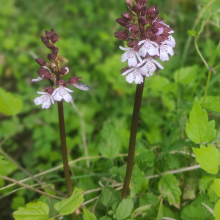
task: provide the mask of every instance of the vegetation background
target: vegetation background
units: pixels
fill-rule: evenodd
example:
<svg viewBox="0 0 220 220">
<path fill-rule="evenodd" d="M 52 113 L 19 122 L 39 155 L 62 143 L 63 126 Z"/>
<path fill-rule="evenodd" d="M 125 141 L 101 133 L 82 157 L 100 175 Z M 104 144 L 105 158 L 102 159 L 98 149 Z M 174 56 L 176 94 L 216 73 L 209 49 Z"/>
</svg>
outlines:
<svg viewBox="0 0 220 220">
<path fill-rule="evenodd" d="M 122 52 L 118 47 L 124 43 L 114 38 L 114 32 L 121 30 L 120 25 L 115 21 L 122 13 L 127 11 L 125 0 L 83 0 L 79 1 L 65 0 L 60 1 L 48 0 L 29 1 L 25 0 L 0 0 L 0 87 L 6 91 L 21 99 L 23 103 L 22 111 L 16 116 L 10 116 L 0 113 L 0 148 L 31 173 L 36 174 L 62 164 L 59 135 L 57 105 L 52 105 L 49 109 L 43 110 L 32 101 L 38 96 L 36 92 L 49 85 L 47 81 L 32 83 L 30 79 L 37 78 L 38 64 L 34 61 L 35 57 L 45 58 L 48 51 L 41 41 L 40 36 L 44 36 L 44 31 L 54 28 L 60 38 L 58 44 L 61 55 L 69 60 L 68 64 L 71 76 L 81 76 L 83 82 L 90 85 L 92 89 L 86 92 L 75 89 L 73 95 L 78 111 L 68 103 L 64 103 L 67 139 L 70 161 L 78 158 L 103 154 L 100 142 L 105 135 L 101 132 L 104 125 L 109 124 L 116 132 L 121 145 L 117 153 L 127 153 L 129 134 L 136 84 L 128 84 L 119 71 L 127 65 L 120 62 Z M 153 150 L 156 157 L 164 153 L 161 160 L 153 160 L 153 164 L 145 167 L 145 175 L 152 175 L 169 170 L 196 164 L 194 160 L 190 157 L 168 154 L 172 150 L 189 150 L 193 143 L 186 140 L 185 125 L 195 97 L 201 98 L 204 93 L 208 71 L 196 50 L 193 38 L 187 35 L 187 31 L 194 29 L 199 30 L 202 20 L 207 18 L 211 11 L 220 7 L 220 3 L 215 3 L 212 8 L 207 8 L 201 19 L 199 15 L 209 0 L 149 0 L 147 6 L 155 4 L 160 11 L 159 18 L 164 18 L 164 22 L 172 27 L 175 32 L 173 35 L 176 41 L 175 54 L 169 61 L 162 64 L 164 68 L 146 80 L 142 104 L 138 134 L 138 146 Z M 123 166 L 126 157 L 116 157 L 112 159 L 96 159 L 80 161 L 73 166 L 74 176 L 73 183 L 85 190 L 99 188 L 99 182 L 102 176 L 110 176 L 108 170 L 114 166 Z M 219 26 L 219 13 L 215 19 L 206 23 L 198 41 L 199 48 L 210 66 L 219 64 L 220 56 L 218 45 L 220 37 Z M 41 196 L 26 189 L 7 194 L 18 187 L 14 187 L 0 191 L 0 220 L 12 220 L 12 211 Z M 0 174 L 19 180 L 28 177 L 11 162 L 4 166 L 0 166 Z M 41 177 L 41 181 L 56 182 L 55 187 L 65 192 L 64 179 L 62 170 L 57 170 Z M 197 184 L 204 171 L 196 170 L 191 172 L 177 174 L 182 190 L 191 179 Z M 208 93 L 213 96 L 219 96 L 219 86 L 220 80 L 219 67 L 212 76 Z M 209 112 L 209 120 L 215 119 L 216 123 L 217 134 L 214 140 L 218 147 L 219 141 L 219 120 L 220 112 Z M 187 78 L 183 83 L 178 83 L 177 74 L 181 69 L 189 71 Z M 157 186 L 159 178 L 149 183 L 149 190 L 159 196 Z M 178 207 L 171 207 L 178 220 L 181 213 Z M 85 196 L 86 200 L 96 197 L 100 192 L 96 192 Z M 0 179 L 0 188 L 10 183 Z M 195 185 L 194 190 L 195 198 L 199 190 Z M 190 198 L 186 198 L 185 205 L 190 203 Z M 88 154 L 85 150 L 85 136 Z M 33 180 L 27 183 L 34 184 Z"/>
</svg>

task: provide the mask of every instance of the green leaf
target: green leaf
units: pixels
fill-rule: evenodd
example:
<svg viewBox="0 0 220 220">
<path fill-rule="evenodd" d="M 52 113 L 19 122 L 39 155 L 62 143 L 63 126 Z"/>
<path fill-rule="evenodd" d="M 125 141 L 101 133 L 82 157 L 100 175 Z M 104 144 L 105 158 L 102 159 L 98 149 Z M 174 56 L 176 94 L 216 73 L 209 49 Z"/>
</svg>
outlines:
<svg viewBox="0 0 220 220">
<path fill-rule="evenodd" d="M 99 145 L 99 150 L 102 155 L 107 158 L 115 158 L 118 154 L 120 150 L 121 142 L 118 134 L 114 127 L 109 123 L 106 123 L 104 126 L 103 130 L 101 132 L 101 139 Z"/>
<path fill-rule="evenodd" d="M 0 112 L 1 112 L 7 115 L 15 115 L 19 113 L 21 111 L 22 107 L 23 104 L 21 99 L 15 97 L 10 93 L 7 92 L 0 88 Z"/>
<path fill-rule="evenodd" d="M 188 84 L 192 82 L 196 79 L 197 76 L 198 66 L 192 66 L 188 67 L 185 67 L 178 70 L 174 73 L 174 77 L 175 81 L 176 82 L 180 83 L 184 85 Z"/>
<path fill-rule="evenodd" d="M 204 102 L 204 107 L 207 109 L 209 109 L 216 112 L 220 112 L 220 97 L 218 96 L 206 96 L 205 103 Z M 203 98 L 201 98 L 200 101 L 200 103 L 203 103 Z"/>
<path fill-rule="evenodd" d="M 22 196 L 18 196 L 14 197 L 12 202 L 11 207 L 13 210 L 17 210 L 20 206 L 25 206 L 25 198 Z"/>
<path fill-rule="evenodd" d="M 211 183 L 212 185 L 214 178 L 209 176 L 205 176 L 203 177 L 199 180 L 199 190 L 203 191 L 207 190 Z"/>
<path fill-rule="evenodd" d="M 110 203 L 113 190 L 112 188 L 107 187 L 103 187 L 102 190 L 100 198 L 100 202 L 105 206 L 107 207 L 109 204 Z"/>
<path fill-rule="evenodd" d="M 112 218 L 105 216 L 102 217 L 97 220 L 112 220 Z"/>
<path fill-rule="evenodd" d="M 163 197 L 167 197 L 169 203 L 172 204 L 178 204 L 179 201 L 180 203 L 180 199 L 181 191 L 178 185 L 179 185 L 179 183 L 174 175 L 170 174 L 166 174 L 168 175 L 163 176 L 159 182 L 158 186 L 159 190 Z"/>
<path fill-rule="evenodd" d="M 215 192 L 220 198 L 220 179 L 214 179 L 214 186 Z"/>
<path fill-rule="evenodd" d="M 202 109 L 197 98 L 196 98 L 191 112 L 190 113 L 189 122 L 191 123 L 186 124 L 186 133 L 190 140 L 197 144 L 206 142 L 210 142 L 215 136 L 216 130 L 214 129 L 215 125 L 215 121 L 213 120 L 209 122 L 208 121 L 208 116 L 206 110 Z"/>
<path fill-rule="evenodd" d="M 194 30 L 188 30 L 187 33 L 189 36 L 197 37 L 196 34 L 197 36 L 197 32 Z"/>
<path fill-rule="evenodd" d="M 208 195 L 211 202 L 216 202 L 218 199 L 218 195 L 217 195 L 215 190 L 214 183 L 210 185 L 208 189 Z"/>
<path fill-rule="evenodd" d="M 122 220 L 127 218 L 131 213 L 134 205 L 133 202 L 134 201 L 130 198 L 126 198 L 128 199 L 123 199 L 120 203 L 116 210 L 116 215 L 118 220 Z"/>
<path fill-rule="evenodd" d="M 203 212 L 201 212 L 201 209 L 197 207 L 191 205 L 186 207 L 182 210 L 181 215 L 181 219 L 184 220 L 203 220 L 204 218 Z"/>
<path fill-rule="evenodd" d="M 158 212 L 157 219 L 155 220 L 162 220 L 163 216 L 163 199 L 161 199 L 161 200 Z"/>
<path fill-rule="evenodd" d="M 151 85 L 152 91 L 156 91 L 169 92 L 176 92 L 177 88 L 177 84 L 173 83 L 169 83 L 171 82 L 166 78 L 158 75 L 158 76 L 155 77 L 152 81 Z"/>
<path fill-rule="evenodd" d="M 0 155 L 0 165 L 4 165 L 8 163 L 8 162 L 4 160 L 4 157 Z"/>
<path fill-rule="evenodd" d="M 207 149 L 204 145 L 200 145 L 200 148 L 193 148 L 194 153 L 196 157 L 196 161 L 200 164 L 203 169 L 209 173 L 214 174 L 216 174 L 218 171 L 219 170 L 218 167 L 220 163 L 220 154 L 218 150 L 213 146 L 209 144 L 208 145 Z"/>
<path fill-rule="evenodd" d="M 18 208 L 18 210 L 13 213 L 15 220 L 47 220 L 48 218 L 49 208 L 47 204 L 40 201 L 37 202 L 29 203 L 24 208 L 22 207 Z"/>
<path fill-rule="evenodd" d="M 75 188 L 72 195 L 67 199 L 65 199 L 61 201 L 60 202 L 55 204 L 54 207 L 59 213 L 63 215 L 67 215 L 73 213 L 76 209 L 80 207 L 84 200 L 83 195 L 83 190 L 78 188 Z"/>
<path fill-rule="evenodd" d="M 146 149 L 146 150 L 140 152 L 140 153 L 136 158 L 136 160 L 139 166 L 145 165 L 145 164 L 149 166 L 149 167 L 153 167 L 155 159 L 155 155 L 153 151 L 149 150 Z"/>
<path fill-rule="evenodd" d="M 219 220 L 220 218 L 220 199 L 219 199 L 215 206 L 214 211 L 215 220 Z"/>
<path fill-rule="evenodd" d="M 94 213 L 92 213 L 88 210 L 85 208 L 83 208 L 83 219 L 86 220 L 97 220 L 96 215 L 95 217 Z"/>
</svg>

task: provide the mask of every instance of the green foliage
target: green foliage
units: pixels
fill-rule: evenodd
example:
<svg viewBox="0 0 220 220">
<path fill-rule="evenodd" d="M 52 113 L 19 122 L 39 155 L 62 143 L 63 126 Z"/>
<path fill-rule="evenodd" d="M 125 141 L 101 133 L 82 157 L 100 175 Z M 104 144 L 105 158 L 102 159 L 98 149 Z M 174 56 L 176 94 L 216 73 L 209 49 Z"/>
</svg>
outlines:
<svg viewBox="0 0 220 220">
<path fill-rule="evenodd" d="M 22 207 L 18 208 L 18 211 L 15 211 L 13 214 L 15 220 L 34 220 L 32 219 L 39 220 L 46 220 L 48 219 L 49 209 L 48 205 L 40 201 L 37 202 L 29 203 L 28 203 L 25 208 Z"/>
<path fill-rule="evenodd" d="M 54 207 L 59 213 L 63 215 L 67 215 L 73 213 L 76 209 L 80 207 L 84 200 L 83 195 L 83 190 L 78 188 L 75 188 L 72 194 L 68 199 L 64 199 L 61 201 L 55 204 Z"/>
<path fill-rule="evenodd" d="M 4 157 L 0 155 L 0 165 L 4 165 L 8 163 L 5 159 L 4 161 Z"/>
<path fill-rule="evenodd" d="M 148 150 L 145 150 L 141 151 L 139 155 L 136 158 L 136 160 L 139 166 L 148 165 L 146 166 L 153 167 L 155 159 L 155 155 L 153 151 Z"/>
<path fill-rule="evenodd" d="M 171 174 L 166 174 L 168 175 L 163 176 L 159 182 L 158 186 L 159 190 L 163 197 L 167 198 L 169 203 L 172 204 L 178 204 L 180 201 L 181 190 L 180 189 L 178 185 L 179 185 L 179 183 L 175 176 Z"/>
<path fill-rule="evenodd" d="M 118 207 L 117 206 L 116 215 L 117 219 L 120 220 L 126 219 L 131 213 L 134 206 L 133 201 L 131 198 L 126 198 L 128 199 L 123 199 L 120 203 Z"/>
<path fill-rule="evenodd" d="M 160 206 L 159 207 L 158 214 L 156 220 L 162 220 L 163 216 L 163 199 L 161 199 Z"/>
<path fill-rule="evenodd" d="M 220 198 L 220 179 L 214 179 L 214 186 L 215 192 Z"/>
<path fill-rule="evenodd" d="M 85 208 L 83 208 L 83 220 L 97 220 L 96 216 L 88 210 Z"/>
<path fill-rule="evenodd" d="M 102 155 L 107 158 L 115 158 L 118 154 L 119 153 L 121 144 L 120 139 L 115 129 L 110 123 L 106 123 L 104 126 L 102 131 L 101 132 L 101 139 L 99 145 L 99 150 Z"/>
<path fill-rule="evenodd" d="M 215 206 L 214 211 L 215 220 L 219 219 L 220 217 L 220 199 L 219 199 Z"/>
<path fill-rule="evenodd" d="M 184 85 L 186 85 L 193 82 L 196 78 L 198 71 L 198 66 L 191 66 L 189 67 L 185 67 L 178 70 L 174 73 L 174 76 L 175 82 L 180 83 Z"/>
<path fill-rule="evenodd" d="M 218 96 L 206 96 L 205 103 L 204 102 L 204 107 L 208 110 L 214 111 L 218 113 L 220 113 L 220 97 Z M 201 99 L 201 103 L 203 100 L 204 99 Z"/>
<path fill-rule="evenodd" d="M 0 112 L 1 112 L 7 115 L 15 115 L 19 113 L 21 111 L 22 107 L 23 104 L 21 99 L 19 98 L 14 97 L 12 94 L 7 92 L 0 88 Z"/>
<path fill-rule="evenodd" d="M 188 30 L 187 34 L 190 36 L 197 37 L 197 32 L 194 30 Z"/>
<path fill-rule="evenodd" d="M 204 145 L 200 145 L 200 148 L 193 148 L 194 153 L 196 157 L 197 162 L 200 164 L 203 169 L 209 173 L 214 174 L 216 174 L 218 171 L 218 167 L 220 163 L 220 154 L 218 150 L 213 146 L 209 144 L 208 145 L 206 148 Z"/>
<path fill-rule="evenodd" d="M 193 107 L 191 112 L 190 113 L 189 122 L 191 123 L 186 124 L 186 131 L 187 135 L 194 143 L 198 144 L 206 142 L 210 142 L 215 136 L 216 130 L 214 129 L 215 125 L 215 121 L 213 120 L 208 122 L 208 116 L 206 110 L 202 109 L 199 103 L 198 99 L 195 99 Z"/>
</svg>

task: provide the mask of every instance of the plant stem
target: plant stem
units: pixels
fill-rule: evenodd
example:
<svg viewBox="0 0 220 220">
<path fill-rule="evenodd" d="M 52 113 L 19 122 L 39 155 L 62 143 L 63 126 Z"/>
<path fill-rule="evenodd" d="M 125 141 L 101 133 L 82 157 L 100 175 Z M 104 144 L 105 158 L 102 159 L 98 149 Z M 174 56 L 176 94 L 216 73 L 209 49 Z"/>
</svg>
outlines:
<svg viewBox="0 0 220 220">
<path fill-rule="evenodd" d="M 72 194 L 72 183 L 70 177 L 70 171 L 68 161 L 67 149 L 66 144 L 65 126 L 64 118 L 63 107 L 63 102 L 62 100 L 58 102 L 57 101 L 58 107 L 59 122 L 60 136 L 61 144 L 62 156 L 63 162 L 64 172 L 66 183 L 68 197 L 70 197 Z M 76 212 L 72 213 L 72 219 L 75 220 L 77 219 Z"/>
<path fill-rule="evenodd" d="M 203 99 L 203 101 L 202 105 L 204 106 L 205 105 L 205 101 L 207 94 L 209 83 L 211 75 L 211 71 L 209 71 L 207 80 L 206 87 Z"/>
<path fill-rule="evenodd" d="M 127 167 L 126 174 L 123 187 L 121 194 L 121 198 L 123 199 L 127 197 L 128 193 L 129 186 L 132 174 L 133 167 L 134 163 L 135 145 L 136 141 L 136 136 L 138 125 L 139 116 L 142 98 L 143 91 L 145 79 L 144 77 L 144 81 L 142 84 L 138 84 L 136 90 L 135 100 L 134 104 L 132 120 L 131 128 L 130 133 L 129 150 L 128 154 Z"/>
</svg>

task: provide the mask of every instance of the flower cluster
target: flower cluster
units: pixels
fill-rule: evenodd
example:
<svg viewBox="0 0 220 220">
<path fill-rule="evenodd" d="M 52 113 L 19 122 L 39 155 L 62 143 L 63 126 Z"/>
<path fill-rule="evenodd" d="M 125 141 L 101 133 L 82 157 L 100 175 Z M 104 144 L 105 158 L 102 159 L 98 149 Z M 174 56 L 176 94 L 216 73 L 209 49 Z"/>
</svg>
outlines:
<svg viewBox="0 0 220 220">
<path fill-rule="evenodd" d="M 158 9 L 154 5 L 147 8 L 147 0 L 126 0 L 128 12 L 123 13 L 121 17 L 116 20 L 119 24 L 125 28 L 125 30 L 122 30 L 115 33 L 116 38 L 122 41 L 127 41 L 127 48 L 121 47 L 120 45 L 120 49 L 126 51 L 122 54 L 121 58 L 121 62 L 128 61 L 129 68 L 127 67 L 121 70 L 122 75 L 127 75 L 126 80 L 130 83 L 134 82 L 137 84 L 141 84 L 143 81 L 143 75 L 148 77 L 152 75 L 156 69 L 156 66 L 163 70 L 163 66 L 158 62 L 155 59 L 159 57 L 161 61 L 169 61 L 169 55 L 173 56 L 174 54 L 173 48 L 175 47 L 175 40 L 170 34 L 175 32 L 168 25 L 163 22 L 163 19 L 159 19 L 158 15 L 159 13 Z"/>
<path fill-rule="evenodd" d="M 77 88 L 83 90 L 87 91 L 90 87 L 86 84 L 78 81 L 83 77 L 72 77 L 67 81 L 63 80 L 62 77 L 67 74 L 68 74 L 70 70 L 68 66 L 60 66 L 60 62 L 62 61 L 62 57 L 58 55 L 60 49 L 56 45 L 59 39 L 59 38 L 55 31 L 52 28 L 51 31 L 45 31 L 46 36 L 41 38 L 45 46 L 51 50 L 47 57 L 50 62 L 48 63 L 43 59 L 37 57 L 36 61 L 40 66 L 37 72 L 38 74 L 38 78 L 31 81 L 36 82 L 44 79 L 52 81 L 56 87 L 55 89 L 52 87 L 46 87 L 41 90 L 44 92 L 36 92 L 42 95 L 34 100 L 36 105 L 42 104 L 42 108 L 49 108 L 51 104 L 54 104 L 54 101 L 61 101 L 63 98 L 67 102 L 71 101 L 72 97 L 69 93 L 74 91 L 67 88 L 68 85 L 72 85 Z"/>
</svg>

